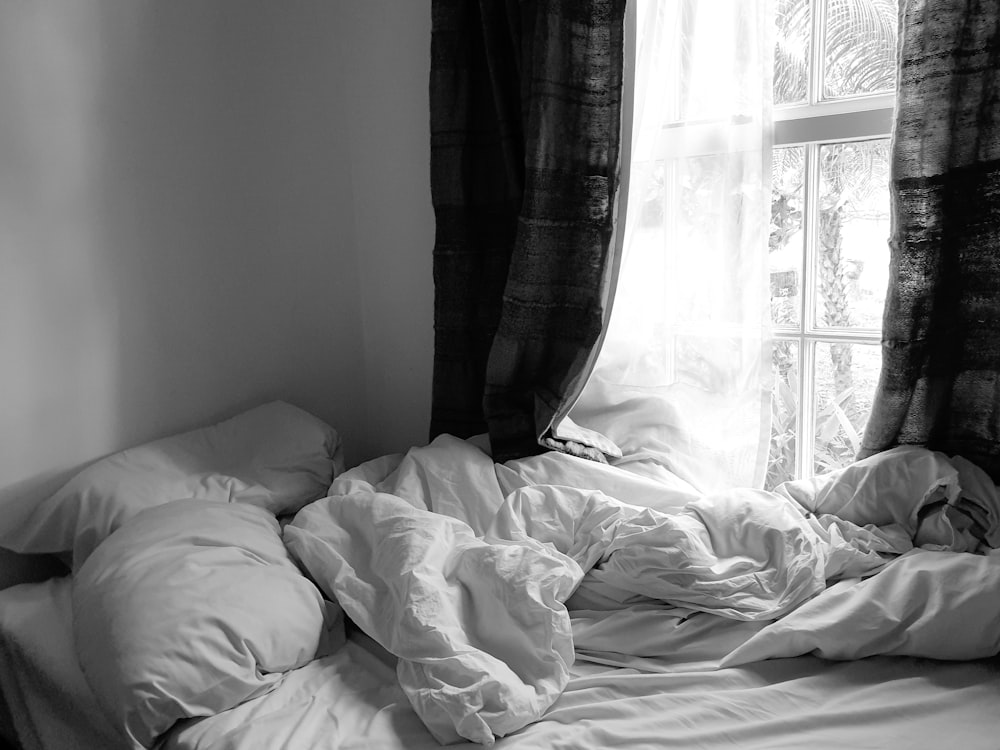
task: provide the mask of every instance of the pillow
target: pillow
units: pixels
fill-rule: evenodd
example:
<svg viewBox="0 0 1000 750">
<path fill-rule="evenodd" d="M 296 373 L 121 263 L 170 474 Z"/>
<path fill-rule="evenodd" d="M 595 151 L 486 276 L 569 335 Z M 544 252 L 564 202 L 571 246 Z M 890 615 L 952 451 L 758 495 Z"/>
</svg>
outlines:
<svg viewBox="0 0 1000 750">
<path fill-rule="evenodd" d="M 831 514 L 858 525 L 873 524 L 882 527 L 896 524 L 913 540 L 915 545 L 963 551 L 970 545 L 957 534 L 946 515 L 927 515 L 936 505 L 941 510 L 958 500 L 961 492 L 959 472 L 946 455 L 919 446 L 905 445 L 878 453 L 830 473 L 782 483 L 774 491 L 792 500 L 805 509 L 818 514 Z"/>
<path fill-rule="evenodd" d="M 9 503 L 1 508 L 5 520 L 0 532 L 0 546 L 22 553 L 72 553 L 72 567 L 77 568 L 105 537 L 142 509 L 183 497 L 259 505 L 275 514 L 295 512 L 305 504 L 325 495 L 334 475 L 343 469 L 338 433 L 323 422 L 286 402 L 271 402 L 211 426 L 168 437 L 111 455 L 85 468 L 56 493 L 39 503 Z"/>
<path fill-rule="evenodd" d="M 104 541 L 73 577 L 72 600 L 75 645 L 81 668 L 102 710 L 133 748 L 149 748 L 178 720 L 218 713 L 271 690 L 284 672 L 306 664 L 329 646 L 327 628 L 337 625 L 335 605 L 326 604 L 318 590 L 292 562 L 282 542 L 278 521 L 270 512 L 247 504 L 178 500 L 140 512 Z"/>
</svg>

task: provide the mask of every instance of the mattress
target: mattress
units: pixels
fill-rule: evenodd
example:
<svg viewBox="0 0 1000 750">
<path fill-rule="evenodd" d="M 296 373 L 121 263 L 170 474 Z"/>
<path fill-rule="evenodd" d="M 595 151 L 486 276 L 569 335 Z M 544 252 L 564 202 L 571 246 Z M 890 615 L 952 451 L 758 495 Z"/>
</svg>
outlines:
<svg viewBox="0 0 1000 750">
<path fill-rule="evenodd" d="M 996 710 L 1000 679 L 995 665 L 930 663 L 906 658 L 878 658 L 833 664 L 808 656 L 719 671 L 661 673 L 578 663 L 563 694 L 538 722 L 496 742 L 496 747 L 517 749 L 652 748 L 729 748 L 745 750 L 773 750 L 781 748 L 940 748 L 952 743 L 961 748 L 995 748 L 1000 724 Z M 417 718 L 394 682 L 394 673 L 352 645 L 325 663 L 312 664 L 268 697 L 175 733 L 167 748 L 306 748 L 310 747 L 431 749 L 441 747 Z"/>
<path fill-rule="evenodd" d="M 970 750 L 995 750 L 1000 732 L 1000 666 L 996 660 L 948 662 L 906 657 L 874 657 L 851 661 L 831 661 L 805 655 L 721 670 L 712 668 L 677 671 L 675 664 L 649 659 L 634 667 L 607 666 L 579 658 L 564 692 L 541 720 L 497 742 L 496 748 L 738 748 L 742 750 L 793 748 L 936 748 L 952 746 Z M 356 630 L 341 650 L 288 674 L 271 693 L 214 716 L 177 726 L 167 737 L 164 750 L 311 748 L 437 748 L 441 746 L 424 727 L 397 684 L 393 658 Z M 37 584 L 24 584 L 0 593 L 0 627 L 4 633 L 0 685 L 18 727 L 20 741 L 26 750 L 105 750 L 123 746 L 101 714 L 73 655 L 67 578 Z"/>
<path fill-rule="evenodd" d="M 24 583 L 0 592 L 0 690 L 20 744 L 26 750 L 60 750 L 112 748 L 121 744 L 117 734 L 107 723 L 77 662 L 72 633 L 71 582 L 67 576 L 38 583 Z"/>
</svg>

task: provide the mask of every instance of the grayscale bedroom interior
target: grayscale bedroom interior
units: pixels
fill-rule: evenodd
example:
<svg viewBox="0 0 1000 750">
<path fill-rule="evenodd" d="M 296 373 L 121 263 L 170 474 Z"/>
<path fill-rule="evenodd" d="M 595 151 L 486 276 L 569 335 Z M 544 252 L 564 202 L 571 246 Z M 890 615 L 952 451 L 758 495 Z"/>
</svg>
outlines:
<svg viewBox="0 0 1000 750">
<path fill-rule="evenodd" d="M 1000 745 L 1000 30 L 1000 5 L 930 0 L 0 0 L 0 750 L 356 750 L 360 748 L 607 748 L 996 750 Z"/>
</svg>

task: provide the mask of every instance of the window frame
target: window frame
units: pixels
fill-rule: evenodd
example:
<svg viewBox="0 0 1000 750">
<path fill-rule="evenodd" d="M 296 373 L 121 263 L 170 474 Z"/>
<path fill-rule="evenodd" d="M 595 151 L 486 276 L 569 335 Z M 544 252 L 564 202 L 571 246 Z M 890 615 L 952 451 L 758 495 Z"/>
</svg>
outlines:
<svg viewBox="0 0 1000 750">
<path fill-rule="evenodd" d="M 798 326 L 773 324 L 772 335 L 775 342 L 790 341 L 797 345 L 798 403 L 795 418 L 796 443 L 793 476 L 799 478 L 815 475 L 816 438 L 818 405 L 816 400 L 817 364 L 816 357 L 817 345 L 822 343 L 873 345 L 881 345 L 882 329 L 821 327 L 816 324 L 818 217 L 814 204 L 820 192 L 820 149 L 827 144 L 891 138 L 896 100 L 896 91 L 830 99 L 821 98 L 825 59 L 825 0 L 811 0 L 811 56 L 805 102 L 775 105 L 773 112 L 773 148 L 802 147 L 805 153 L 805 186 L 803 192 L 803 249 L 800 268 L 801 290 Z"/>
</svg>

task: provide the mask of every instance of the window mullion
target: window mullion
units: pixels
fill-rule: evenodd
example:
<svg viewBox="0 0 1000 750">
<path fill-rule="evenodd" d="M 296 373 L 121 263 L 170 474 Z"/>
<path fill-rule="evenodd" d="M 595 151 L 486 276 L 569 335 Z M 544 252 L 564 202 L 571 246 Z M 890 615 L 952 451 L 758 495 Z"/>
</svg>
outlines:
<svg viewBox="0 0 1000 750">
<path fill-rule="evenodd" d="M 813 469 L 814 463 L 816 425 L 815 414 L 815 406 L 816 340 L 802 335 L 800 342 L 800 405 L 797 423 L 798 434 L 796 457 L 796 477 L 809 477 L 815 473 Z"/>
<path fill-rule="evenodd" d="M 802 308 L 800 320 L 803 332 L 807 335 L 815 335 L 817 331 L 816 319 L 817 289 L 817 282 L 815 270 L 817 266 L 819 227 L 820 163 L 819 157 L 820 143 L 810 143 L 805 146 L 804 234 L 804 245 L 802 275 Z"/>
<path fill-rule="evenodd" d="M 810 49 L 811 55 L 808 80 L 808 103 L 813 106 L 823 100 L 822 87 L 825 74 L 825 33 L 826 4 L 825 0 L 814 0 L 812 4 Z"/>
<path fill-rule="evenodd" d="M 679 243 L 678 236 L 678 216 L 677 159 L 668 159 L 663 161 L 664 181 L 663 214 L 665 219 L 663 227 L 665 247 L 677 247 Z M 672 310 L 668 318 L 670 325 L 664 353 L 665 358 L 664 367 L 666 382 L 674 382 L 676 375 L 676 363 L 678 344 L 678 331 L 676 310 Z M 678 277 L 676 267 L 676 256 L 672 253 L 667 253 L 667 264 L 664 270 L 663 289 L 671 290 Z M 668 303 L 674 308 L 676 295 L 669 294 Z"/>
<path fill-rule="evenodd" d="M 815 348 L 816 322 L 815 317 L 817 292 L 815 275 L 819 226 L 819 205 L 820 183 L 819 144 L 813 143 L 805 145 L 804 242 L 802 265 L 802 307 L 800 314 L 802 336 L 800 344 L 799 444 L 796 469 L 798 476 L 811 476 L 813 467 L 815 423 L 815 387 L 816 369 Z"/>
</svg>

